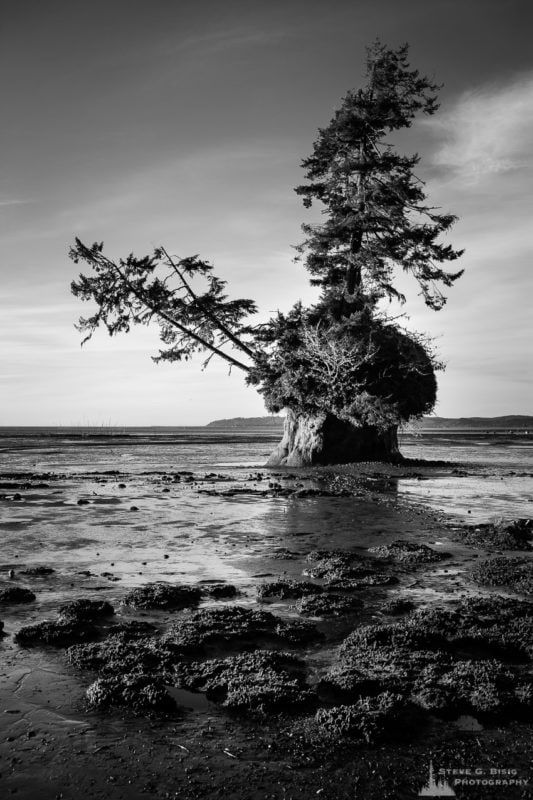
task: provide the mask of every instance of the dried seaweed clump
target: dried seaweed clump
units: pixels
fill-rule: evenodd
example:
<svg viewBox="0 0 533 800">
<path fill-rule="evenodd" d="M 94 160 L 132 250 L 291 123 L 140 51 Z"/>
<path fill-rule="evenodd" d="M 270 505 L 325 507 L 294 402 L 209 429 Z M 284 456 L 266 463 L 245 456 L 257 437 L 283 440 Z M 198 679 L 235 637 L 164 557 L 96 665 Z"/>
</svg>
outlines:
<svg viewBox="0 0 533 800">
<path fill-rule="evenodd" d="M 160 609 L 167 610 L 187 607 L 195 605 L 200 601 L 202 594 L 201 590 L 196 587 L 188 585 L 176 585 L 159 582 L 146 584 L 129 592 L 125 597 L 123 602 L 127 605 L 137 608 L 150 609 Z"/>
<path fill-rule="evenodd" d="M 209 699 L 230 710 L 259 712 L 276 711 L 286 711 L 306 707 L 313 703 L 316 695 L 306 686 L 302 663 L 291 654 L 272 651 L 257 651 L 252 653 L 230 657 L 223 660 L 217 659 L 180 665 L 177 671 L 178 684 L 183 688 L 204 692 Z"/>
<path fill-rule="evenodd" d="M 485 586 L 505 586 L 519 593 L 528 595 L 533 593 L 533 561 L 527 557 L 517 557 L 511 558 L 503 556 L 498 556 L 489 559 L 477 565 L 472 571 L 471 576 L 475 583 Z"/>
<path fill-rule="evenodd" d="M 426 545 L 411 542 L 404 540 L 397 540 L 387 545 L 380 545 L 369 548 L 369 552 L 373 553 L 376 557 L 396 561 L 404 564 L 413 565 L 432 563 L 439 562 L 451 556 L 448 553 L 436 551 Z"/>
<path fill-rule="evenodd" d="M 331 737 L 347 737 L 363 744 L 375 745 L 381 742 L 394 740 L 405 733 L 405 714 L 406 706 L 404 698 L 400 695 L 385 692 L 373 697 L 361 697 L 353 704 L 320 709 L 316 713 L 316 723 L 322 731 Z"/>
<path fill-rule="evenodd" d="M 35 594 L 30 590 L 26 588 L 18 586 L 11 586 L 0 590 L 0 603 L 9 604 L 27 603 L 35 600 L 36 598 Z"/>
</svg>

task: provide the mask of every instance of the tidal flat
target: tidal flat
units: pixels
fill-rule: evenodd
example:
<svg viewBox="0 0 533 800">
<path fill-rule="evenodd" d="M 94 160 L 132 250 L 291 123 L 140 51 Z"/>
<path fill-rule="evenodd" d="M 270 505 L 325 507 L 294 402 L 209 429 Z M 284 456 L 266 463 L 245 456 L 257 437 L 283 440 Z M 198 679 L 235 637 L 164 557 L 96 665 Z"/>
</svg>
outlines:
<svg viewBox="0 0 533 800">
<path fill-rule="evenodd" d="M 498 522 L 472 502 L 469 516 L 460 502 L 454 512 L 423 499 L 425 485 L 451 486 L 454 482 L 495 480 L 517 468 L 490 469 L 480 462 L 411 461 L 402 466 L 364 465 L 292 471 L 221 463 L 208 470 L 150 464 L 128 470 L 101 458 L 75 468 L 43 454 L 1 474 L 0 653 L 0 772 L 5 796 L 24 798 L 245 798 L 415 798 L 427 780 L 430 761 L 438 769 L 478 771 L 478 784 L 453 784 L 460 777 L 447 773 L 457 796 L 487 798 L 503 796 L 490 770 L 502 771 L 506 797 L 530 797 L 533 693 L 533 609 L 530 565 L 533 528 L 526 514 Z M 401 484 L 420 488 L 416 497 L 398 491 Z M 525 489 L 516 501 L 522 511 L 530 500 Z"/>
</svg>

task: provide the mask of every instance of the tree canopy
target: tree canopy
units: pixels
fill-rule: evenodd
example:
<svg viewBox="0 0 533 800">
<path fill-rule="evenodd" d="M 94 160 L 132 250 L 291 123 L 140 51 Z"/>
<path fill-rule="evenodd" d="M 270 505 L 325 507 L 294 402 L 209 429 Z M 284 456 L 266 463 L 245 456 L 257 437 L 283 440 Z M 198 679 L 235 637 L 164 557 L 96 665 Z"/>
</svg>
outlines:
<svg viewBox="0 0 533 800">
<path fill-rule="evenodd" d="M 367 84 L 347 94 L 327 128 L 320 129 L 311 155 L 302 162 L 307 182 L 296 189 L 306 207 L 319 205 L 324 221 L 302 225 L 306 239 L 296 248 L 314 284 L 320 287 L 319 301 L 308 308 L 297 303 L 288 314 L 278 314 L 266 323 L 250 324 L 257 305 L 250 299 L 227 299 L 224 281 L 214 274 L 212 265 L 197 255 L 177 259 L 161 247 L 151 255 L 137 258 L 132 254 L 115 262 L 104 255 L 102 242 L 87 246 L 77 239 L 69 254 L 76 263 L 86 262 L 93 272 L 72 282 L 72 292 L 83 300 L 96 302 L 97 312 L 78 323 L 86 341 L 101 324 L 112 335 L 129 330 L 135 324 L 158 322 L 163 346 L 154 360 L 180 361 L 200 350 L 246 372 L 248 381 L 263 394 L 267 408 L 276 412 L 286 407 L 296 413 L 330 414 L 358 425 L 369 425 L 384 429 L 432 410 L 436 396 L 435 369 L 440 366 L 425 338 L 405 331 L 383 311 L 384 299 L 406 300 L 395 284 L 398 269 L 415 277 L 427 306 L 438 311 L 445 303 L 444 289 L 451 287 L 462 273 L 444 269 L 462 254 L 442 241 L 456 219 L 427 204 L 424 184 L 413 173 L 420 156 L 398 154 L 387 138 L 396 131 L 410 127 L 417 115 L 436 113 L 438 86 L 409 66 L 407 45 L 394 50 L 377 42 L 367 51 Z"/>
</svg>

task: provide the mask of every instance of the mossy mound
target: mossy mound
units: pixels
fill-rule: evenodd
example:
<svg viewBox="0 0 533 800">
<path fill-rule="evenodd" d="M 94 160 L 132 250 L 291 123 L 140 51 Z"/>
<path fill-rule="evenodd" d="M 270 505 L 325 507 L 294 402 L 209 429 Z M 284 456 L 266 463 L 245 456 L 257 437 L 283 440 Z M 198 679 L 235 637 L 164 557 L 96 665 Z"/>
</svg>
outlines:
<svg viewBox="0 0 533 800">
<path fill-rule="evenodd" d="M 517 557 L 511 558 L 503 556 L 498 556 L 489 559 L 477 565 L 471 572 L 471 576 L 475 583 L 484 586 L 492 586 L 497 587 L 504 586 L 518 593 L 529 595 L 533 593 L 533 560 L 526 557 Z"/>
<path fill-rule="evenodd" d="M 239 593 L 238 589 L 233 584 L 217 583 L 215 584 L 207 584 L 202 586 L 202 594 L 207 597 L 218 600 L 229 599 L 236 597 Z"/>
<path fill-rule="evenodd" d="M 302 663 L 290 654 L 271 651 L 258 651 L 221 660 L 217 659 L 199 663 L 181 664 L 176 673 L 180 687 L 205 692 L 208 698 L 228 709 L 239 711 L 265 712 L 270 711 L 287 711 L 307 707 L 315 701 L 315 695 L 305 684 Z"/>
<path fill-rule="evenodd" d="M 415 604 L 410 600 L 403 598 L 398 598 L 390 601 L 382 606 L 381 610 L 383 614 L 391 616 L 398 616 L 409 613 L 415 610 Z"/>
<path fill-rule="evenodd" d="M 106 601 L 86 599 L 79 599 L 63 605 L 59 607 L 59 615 L 60 619 L 71 622 L 76 622 L 93 621 L 114 615 L 115 611 L 112 605 Z"/>
<path fill-rule="evenodd" d="M 459 538 L 464 544 L 489 550 L 500 550 L 529 551 L 533 549 L 533 519 L 518 519 L 511 521 L 503 521 L 496 524 L 487 523 L 474 526 L 468 526 L 459 532 Z"/>
<path fill-rule="evenodd" d="M 128 632 L 111 633 L 103 641 L 86 644 L 81 644 L 71 647 L 67 651 L 67 658 L 72 665 L 80 669 L 99 672 L 105 677 L 119 677 L 124 674 L 137 673 L 144 673 L 168 677 L 172 670 L 182 657 L 181 651 L 169 644 L 162 642 L 161 637 L 153 636 L 132 635 Z"/>
<path fill-rule="evenodd" d="M 316 724 L 327 736 L 349 738 L 361 744 L 375 745 L 383 742 L 392 741 L 405 735 L 405 721 L 407 709 L 405 699 L 400 695 L 385 692 L 373 697 L 361 697 L 354 704 L 337 706 L 325 709 L 319 709 L 316 715 Z"/>
<path fill-rule="evenodd" d="M 53 568 L 41 566 L 34 567 L 30 567 L 24 570 L 19 571 L 21 575 L 38 577 L 52 575 L 55 571 Z"/>
<path fill-rule="evenodd" d="M 362 626 L 351 633 L 341 645 L 339 662 L 327 672 L 318 687 L 320 696 L 334 702 L 351 703 L 362 695 L 373 695 L 387 691 L 402 695 L 406 701 L 432 713 L 447 716 L 459 713 L 469 713 L 488 716 L 523 716 L 528 714 L 532 704 L 533 682 L 529 668 L 525 663 L 533 657 L 533 603 L 500 597 L 471 598 L 452 608 L 434 608 L 413 613 L 400 623 Z"/>
<path fill-rule="evenodd" d="M 394 561 L 409 565 L 414 565 L 436 563 L 450 557 L 450 553 L 436 551 L 426 545 L 411 542 L 404 540 L 397 540 L 387 545 L 380 545 L 369 548 L 369 552 L 373 553 L 375 557 Z"/>
<path fill-rule="evenodd" d="M 7 604 L 14 604 L 33 602 L 36 598 L 35 594 L 30 590 L 26 588 L 18 586 L 9 586 L 6 588 L 0 590 L 0 603 Z"/>
<path fill-rule="evenodd" d="M 252 610 L 237 606 L 224 608 L 201 610 L 172 625 L 162 638 L 166 642 L 185 653 L 205 652 L 206 647 L 214 647 L 225 648 L 245 645 L 249 647 L 257 646 L 266 641 L 299 644 L 319 637 L 315 627 L 309 623 L 298 620 L 287 622 L 266 611 Z"/>
<path fill-rule="evenodd" d="M 302 598 L 296 605 L 296 610 L 301 614 L 305 616 L 321 617 L 332 616 L 340 616 L 351 613 L 361 609 L 363 604 L 359 599 L 352 596 L 346 596 L 330 593 L 323 593 Z"/>
<path fill-rule="evenodd" d="M 275 581 L 267 582 L 260 584 L 256 587 L 257 597 L 261 600 L 269 598 L 290 599 L 296 599 L 322 592 L 322 586 L 306 581 L 297 581 L 286 579 L 280 579 Z"/>
<path fill-rule="evenodd" d="M 90 641 L 98 637 L 98 630 L 90 624 L 83 622 L 61 620 L 46 621 L 21 628 L 15 635 L 15 641 L 24 646 L 31 646 L 48 645 L 56 647 L 65 647 L 74 643 Z"/>
<path fill-rule="evenodd" d="M 109 677 L 98 678 L 86 691 L 87 704 L 92 708 L 103 710 L 112 707 L 126 707 L 134 712 L 141 713 L 153 711 L 172 712 L 176 707 L 175 702 L 163 685 L 153 680 L 151 676 L 142 674 L 133 673 Z"/>
<path fill-rule="evenodd" d="M 304 569 L 303 574 L 313 578 L 328 580 L 359 578 L 373 574 L 375 571 L 369 559 L 365 559 L 354 553 L 338 550 L 315 550 L 307 554 L 306 559 L 310 565 Z"/>
<path fill-rule="evenodd" d="M 146 584 L 129 592 L 124 598 L 123 603 L 134 608 L 168 610 L 197 605 L 202 596 L 202 592 L 199 588 L 188 585 L 176 585 L 157 582 Z"/>
<path fill-rule="evenodd" d="M 367 589 L 373 587 L 391 586 L 399 583 L 397 576 L 384 573 L 377 573 L 377 572 L 357 579 L 345 578 L 336 578 L 326 581 L 324 588 L 328 590 L 333 590 L 350 592 Z"/>
</svg>

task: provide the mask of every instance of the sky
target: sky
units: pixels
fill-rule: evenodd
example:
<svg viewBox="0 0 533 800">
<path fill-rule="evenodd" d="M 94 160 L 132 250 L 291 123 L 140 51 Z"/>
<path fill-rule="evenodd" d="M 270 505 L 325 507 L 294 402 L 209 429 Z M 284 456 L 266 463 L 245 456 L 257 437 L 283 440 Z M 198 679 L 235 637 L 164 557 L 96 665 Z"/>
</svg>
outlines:
<svg viewBox="0 0 533 800">
<path fill-rule="evenodd" d="M 294 246 L 302 240 L 301 224 L 311 218 L 293 189 L 304 180 L 300 162 L 310 153 L 319 126 L 326 126 L 346 92 L 363 84 L 365 48 L 378 37 L 392 48 L 408 41 L 412 65 L 442 84 L 440 111 L 404 132 L 397 143 L 404 153 L 420 153 L 419 171 L 431 203 L 460 217 L 448 240 L 457 248 L 466 248 L 460 264 L 466 272 L 450 291 L 446 308 L 436 313 L 424 307 L 413 284 L 398 280 L 407 292 L 406 325 L 431 335 L 447 368 L 439 374 L 439 417 L 533 414 L 532 297 L 533 55 L 530 44 L 533 8 L 527 0 L 319 0 L 58 0 L 0 0 L 0 271 L 0 425 L 202 425 L 215 418 L 264 415 L 262 398 L 222 361 L 202 371 L 201 358 L 189 364 L 153 364 L 158 347 L 157 330 L 143 328 L 113 339 L 100 330 L 82 349 L 74 323 L 91 309 L 70 294 L 70 283 L 80 271 L 67 256 L 76 235 L 86 242 L 103 241 L 109 257 L 149 253 L 158 244 L 181 256 L 198 253 L 212 262 L 233 296 L 256 298 L 262 319 L 316 297 L 303 266 L 294 262 Z"/>
</svg>

